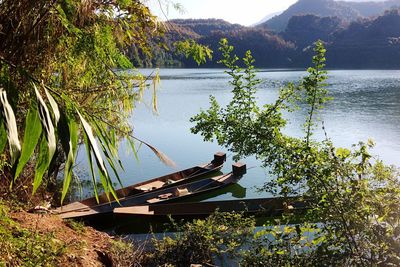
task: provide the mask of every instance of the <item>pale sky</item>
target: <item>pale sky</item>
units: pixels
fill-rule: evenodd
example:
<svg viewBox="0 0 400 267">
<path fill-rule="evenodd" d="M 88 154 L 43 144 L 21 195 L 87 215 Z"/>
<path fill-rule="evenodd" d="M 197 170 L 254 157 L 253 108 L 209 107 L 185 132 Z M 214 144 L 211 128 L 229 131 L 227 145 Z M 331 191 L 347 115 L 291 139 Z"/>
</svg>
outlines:
<svg viewBox="0 0 400 267">
<path fill-rule="evenodd" d="M 220 18 L 232 23 L 238 23 L 247 26 L 258 22 L 269 14 L 285 10 L 298 0 L 171 0 L 160 0 L 164 5 L 163 9 L 168 19 L 181 18 Z M 157 0 L 148 0 L 152 11 L 164 21 L 165 17 L 161 11 Z M 180 3 L 184 8 L 185 12 L 182 14 L 174 9 L 170 4 L 167 9 L 165 3 Z M 361 1 L 369 1 L 367 0 L 358 0 Z"/>
<path fill-rule="evenodd" d="M 168 18 L 168 19 L 181 18 L 220 18 L 232 23 L 237 23 L 248 26 L 257 22 L 269 14 L 284 10 L 297 1 L 298 0 L 220 0 L 174 0 L 173 3 L 178 3 L 182 5 L 185 12 L 182 14 L 176 10 L 171 6 L 168 8 L 163 8 Z M 150 0 L 150 6 L 153 12 L 163 20 L 165 20 L 165 17 L 159 9 L 158 0 Z"/>
</svg>

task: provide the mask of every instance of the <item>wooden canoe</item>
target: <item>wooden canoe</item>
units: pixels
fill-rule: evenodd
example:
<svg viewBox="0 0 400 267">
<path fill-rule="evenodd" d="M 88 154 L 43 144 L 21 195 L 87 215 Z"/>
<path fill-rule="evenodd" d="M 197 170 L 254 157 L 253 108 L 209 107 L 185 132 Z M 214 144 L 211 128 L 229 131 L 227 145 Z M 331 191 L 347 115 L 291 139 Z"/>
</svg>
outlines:
<svg viewBox="0 0 400 267">
<path fill-rule="evenodd" d="M 209 178 L 178 186 L 165 189 L 161 191 L 156 192 L 152 192 L 135 198 L 128 199 L 122 202 L 120 201 L 122 205 L 120 207 L 116 206 L 113 212 L 116 213 L 132 206 L 143 205 L 153 205 L 163 203 L 172 203 L 181 201 L 185 199 L 193 197 L 223 188 L 227 186 L 238 182 L 238 181 L 246 172 L 246 165 L 241 163 L 235 163 L 232 167 L 233 171 L 227 174 Z"/>
<path fill-rule="evenodd" d="M 290 197 L 286 198 L 280 197 L 275 198 L 244 199 L 236 200 L 211 201 L 203 202 L 198 202 L 176 203 L 150 205 L 146 205 L 118 208 L 114 209 L 114 213 L 118 216 L 132 217 L 139 216 L 147 216 L 151 217 L 162 216 L 170 216 L 182 218 L 188 217 L 192 218 L 208 216 L 218 210 L 220 212 L 242 212 L 248 215 L 260 215 L 268 217 L 279 215 L 286 212 L 305 210 L 307 206 L 306 202 L 297 197 Z"/>
<path fill-rule="evenodd" d="M 136 205 L 152 205 L 156 203 L 166 203 L 180 201 L 190 197 L 195 196 L 219 189 L 237 182 L 245 172 L 246 165 L 237 163 L 233 167 L 234 171 L 228 174 L 198 180 L 190 183 L 173 186 L 154 191 L 150 191 L 146 193 L 127 197 L 119 199 L 119 203 L 115 201 L 94 206 L 82 209 L 75 210 L 58 214 L 63 218 L 72 218 L 95 217 L 101 215 L 113 215 L 113 210 L 116 208 L 128 207 Z M 88 220 L 92 220 L 92 218 L 88 218 Z"/>
<path fill-rule="evenodd" d="M 117 196 L 120 201 L 137 196 L 144 195 L 151 192 L 155 192 L 179 185 L 192 182 L 217 172 L 221 169 L 226 159 L 226 155 L 222 152 L 214 153 L 214 159 L 209 163 L 197 166 L 159 177 L 132 185 L 115 191 Z M 70 218 L 70 215 L 75 214 L 77 212 L 83 215 L 85 211 L 89 210 L 93 207 L 104 206 L 112 206 L 113 204 L 118 204 L 114 198 L 110 194 L 110 201 L 105 194 L 101 194 L 99 197 L 99 202 L 93 197 L 65 205 L 56 209 L 55 213 L 60 215 L 63 218 Z"/>
</svg>

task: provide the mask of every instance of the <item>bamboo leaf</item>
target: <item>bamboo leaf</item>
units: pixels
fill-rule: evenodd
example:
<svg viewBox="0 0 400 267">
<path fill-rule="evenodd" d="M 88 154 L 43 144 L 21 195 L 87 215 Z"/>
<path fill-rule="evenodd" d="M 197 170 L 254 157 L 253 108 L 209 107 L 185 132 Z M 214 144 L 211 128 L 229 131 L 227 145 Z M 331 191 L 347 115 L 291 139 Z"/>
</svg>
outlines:
<svg viewBox="0 0 400 267">
<path fill-rule="evenodd" d="M 60 111 L 56 102 L 52 96 L 44 86 L 43 86 L 46 95 L 49 101 L 50 105 L 52 108 L 55 120 L 55 124 L 58 125 L 60 118 Z"/>
<path fill-rule="evenodd" d="M 112 156 L 118 161 L 119 167 L 123 170 L 121 171 L 125 171 L 125 169 L 121 160 L 119 156 L 118 150 L 117 139 L 117 135 L 115 131 L 115 129 L 110 129 L 109 134 L 109 135 L 113 149 L 116 151 L 112 152 L 116 154 Z"/>
<path fill-rule="evenodd" d="M 63 110 L 60 114 L 60 120 L 57 126 L 57 128 L 58 136 L 64 152 L 66 156 L 66 158 L 69 153 L 70 149 L 70 141 L 71 137 L 70 136 L 70 132 L 69 121 L 72 120 L 72 119 L 67 116 Z"/>
<path fill-rule="evenodd" d="M 64 173 L 63 188 L 62 190 L 61 205 L 68 191 L 72 177 L 72 173 L 73 165 L 75 161 L 76 154 L 78 141 L 78 126 L 76 122 L 72 119 L 68 121 L 67 126 L 69 129 L 69 137 L 68 148 L 67 159 L 65 164 Z M 61 122 L 63 120 L 60 120 L 60 124 Z"/>
<path fill-rule="evenodd" d="M 7 143 L 7 133 L 5 129 L 4 124 L 1 120 L 0 123 L 0 154 L 3 153 L 5 147 Z"/>
<path fill-rule="evenodd" d="M 142 143 L 140 143 L 139 148 L 136 149 L 135 141 L 133 140 L 131 139 L 133 138 L 128 137 L 127 140 L 130 145 L 131 148 L 134 154 L 135 159 L 139 162 L 138 152 Z"/>
<path fill-rule="evenodd" d="M 111 157 L 110 156 L 105 148 L 103 146 L 103 151 L 110 166 L 113 171 L 114 174 L 117 179 L 119 184 L 120 184 L 121 188 L 123 187 L 122 181 L 121 180 L 116 167 L 115 168 L 115 164 L 113 158 Z"/>
<path fill-rule="evenodd" d="M 40 119 L 42 123 L 42 125 L 45 130 L 45 134 L 47 139 L 48 149 L 48 157 L 49 157 L 48 161 L 51 162 L 56 150 L 56 142 L 55 131 L 48 108 L 36 87 L 37 86 L 33 83 L 32 83 L 35 91 L 38 102 L 39 114 Z"/>
<path fill-rule="evenodd" d="M 97 186 L 96 178 L 94 173 L 93 158 L 92 160 L 91 150 L 88 137 L 86 134 L 85 130 L 83 133 L 84 139 L 85 148 L 88 160 L 88 162 L 91 173 L 92 180 L 95 197 L 98 204 L 99 202 Z"/>
<path fill-rule="evenodd" d="M 89 150 L 93 150 L 94 155 L 100 174 L 100 179 L 105 191 L 105 193 L 108 199 L 109 199 L 109 192 L 113 192 L 113 188 L 110 182 L 110 178 L 107 170 L 103 160 L 96 140 L 93 134 L 92 128 L 89 124 L 78 111 L 78 114 L 82 123 L 85 134 L 86 134 L 87 140 L 86 140 L 89 146 Z M 103 180 L 104 178 L 106 181 L 105 183 Z"/>
<path fill-rule="evenodd" d="M 118 151 L 116 144 L 113 140 L 114 131 L 107 132 L 107 130 L 102 127 L 99 123 L 95 122 L 94 124 L 96 127 L 101 147 L 103 152 L 119 183 L 121 187 L 123 187 L 121 179 L 115 166 L 115 162 L 118 162 L 122 170 L 123 170 L 122 163 L 119 158 Z"/>
<path fill-rule="evenodd" d="M 18 135 L 18 131 L 15 116 L 12 108 L 8 101 L 6 91 L 2 88 L 0 88 L 0 100 L 2 107 L 1 111 L 4 119 L 5 121 L 5 125 L 7 129 L 7 138 L 9 143 L 11 159 L 11 162 L 12 166 L 16 162 L 20 155 L 21 151 L 21 146 Z"/>
<path fill-rule="evenodd" d="M 91 127 L 88 122 L 84 119 L 80 113 L 78 111 L 78 114 L 82 123 L 84 130 L 87 135 L 90 146 L 94 153 L 95 158 L 99 166 L 101 172 L 107 175 L 104 176 L 108 177 L 108 173 L 103 160 L 96 140 L 93 134 L 92 128 Z"/>
<path fill-rule="evenodd" d="M 103 153 L 107 160 L 107 161 L 112 169 L 118 180 L 122 188 L 122 184 L 119 178 L 118 172 L 117 171 L 115 167 L 114 158 L 111 156 L 110 155 L 109 151 L 104 143 L 108 141 L 103 141 L 101 138 L 99 142 L 102 149 Z"/>
<path fill-rule="evenodd" d="M 39 148 L 39 153 L 37 159 L 36 167 L 35 169 L 35 173 L 33 185 L 33 193 L 31 194 L 34 194 L 40 185 L 43 179 L 44 174 L 48 168 L 50 163 L 48 152 L 49 154 L 48 145 L 46 138 L 42 135 L 41 142 Z"/>
<path fill-rule="evenodd" d="M 119 160 L 119 158 L 117 146 L 115 140 L 114 141 L 115 136 L 115 132 L 112 130 L 105 129 L 105 128 L 101 126 L 102 125 L 94 121 L 94 124 L 97 130 L 98 136 L 100 140 L 103 147 L 103 151 L 107 150 L 112 157 L 113 158 L 117 160 Z"/>
<path fill-rule="evenodd" d="M 21 153 L 14 178 L 14 179 L 18 178 L 18 177 L 22 170 L 33 154 L 36 146 L 38 144 L 40 136 L 42 132 L 42 128 L 40 124 L 40 120 L 37 109 L 35 105 L 31 105 L 31 107 L 27 114 L 25 126 L 24 137 L 22 145 L 22 149 Z"/>
</svg>

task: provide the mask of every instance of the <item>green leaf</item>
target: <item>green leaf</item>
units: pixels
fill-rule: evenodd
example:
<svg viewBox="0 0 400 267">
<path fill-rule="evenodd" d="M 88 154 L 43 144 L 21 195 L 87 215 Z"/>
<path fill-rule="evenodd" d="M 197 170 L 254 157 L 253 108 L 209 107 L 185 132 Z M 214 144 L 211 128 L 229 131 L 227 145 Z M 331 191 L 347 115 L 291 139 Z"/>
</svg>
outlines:
<svg viewBox="0 0 400 267">
<path fill-rule="evenodd" d="M 57 126 L 60 119 L 60 112 L 58 106 L 56 102 L 52 96 L 48 91 L 45 86 L 43 86 L 46 95 L 49 101 L 50 105 L 52 108 L 55 120 L 55 123 Z"/>
<path fill-rule="evenodd" d="M 18 159 L 20 155 L 21 150 L 21 146 L 18 135 L 18 131 L 15 116 L 12 108 L 8 101 L 6 91 L 2 88 L 0 88 L 0 102 L 2 106 L 2 110 L 1 110 L 3 117 L 5 121 L 5 125 L 7 129 L 7 137 L 9 144 L 10 148 L 11 160 L 11 164 L 14 165 Z"/>
<path fill-rule="evenodd" d="M 51 118 L 50 113 L 48 109 L 35 84 L 33 83 L 32 83 L 35 91 L 38 102 L 39 114 L 40 119 L 42 123 L 42 125 L 45 130 L 44 132 L 45 132 L 47 140 L 48 148 L 48 157 L 49 157 L 48 161 L 51 162 L 56 150 L 56 140 L 55 131 Z"/>
<path fill-rule="evenodd" d="M 87 151 L 93 151 L 95 158 L 97 167 L 98 167 L 100 175 L 100 180 L 101 182 L 108 200 L 110 200 L 109 193 L 111 192 L 114 198 L 118 201 L 118 197 L 116 195 L 109 175 L 106 167 L 103 160 L 96 140 L 93 134 L 92 128 L 89 124 L 78 111 L 77 111 L 83 126 L 84 131 L 86 136 L 85 140 Z M 108 152 L 103 149 L 104 154 Z M 92 165 L 94 164 L 91 162 L 89 163 Z"/>
<path fill-rule="evenodd" d="M 3 153 L 5 147 L 7 143 L 7 133 L 5 129 L 4 124 L 1 120 L 0 123 L 0 154 Z"/>
<path fill-rule="evenodd" d="M 94 172 L 94 168 L 92 156 L 91 154 L 91 150 L 88 137 L 87 136 L 86 132 L 83 132 L 85 148 L 87 154 L 88 162 L 91 173 L 93 187 L 97 203 L 99 203 L 98 193 L 97 186 L 96 178 Z"/>
<path fill-rule="evenodd" d="M 336 154 L 339 158 L 344 159 L 348 158 L 350 156 L 351 152 L 350 150 L 345 148 L 340 148 L 340 147 L 336 149 Z"/>
<path fill-rule="evenodd" d="M 100 150 L 96 140 L 93 134 L 93 132 L 92 128 L 89 124 L 82 116 L 78 110 L 78 114 L 83 126 L 83 130 L 85 131 L 86 136 L 86 140 L 89 146 L 89 150 L 93 150 L 95 160 L 100 173 L 100 180 L 102 179 L 106 179 L 107 181 L 106 183 L 102 182 L 103 187 L 105 192 L 108 199 L 110 199 L 109 193 L 110 189 L 108 180 L 110 180 L 110 176 L 108 174 L 106 166 L 105 167 L 103 159 L 101 156 Z"/>
<path fill-rule="evenodd" d="M 285 253 L 285 251 L 283 250 L 280 250 L 276 251 L 276 254 L 279 255 L 284 255 Z"/>
<path fill-rule="evenodd" d="M 78 114 L 82 123 L 83 127 L 84 130 L 88 138 L 87 140 L 90 145 L 90 148 L 93 150 L 97 165 L 98 165 L 100 172 L 104 174 L 107 179 L 109 176 L 107 170 L 101 155 L 100 150 L 98 146 L 91 127 L 89 124 L 78 111 Z M 105 190 L 108 188 L 104 188 Z"/>
<path fill-rule="evenodd" d="M 95 122 L 94 121 L 95 130 L 96 128 L 96 133 L 98 133 L 99 141 L 100 144 L 103 152 L 118 181 L 121 187 L 123 187 L 122 182 L 118 173 L 117 169 L 116 169 L 114 160 L 115 160 L 119 163 L 120 167 L 122 164 L 119 158 L 118 154 L 118 150 L 116 146 L 116 142 L 113 142 L 113 133 L 108 133 L 106 128 L 102 127 L 99 123 Z"/>
<path fill-rule="evenodd" d="M 135 141 L 132 138 L 128 137 L 127 136 L 127 140 L 130 145 L 131 148 L 134 154 L 135 159 L 139 162 L 138 152 L 142 144 L 142 143 L 139 144 L 139 148 L 136 149 Z"/>
<path fill-rule="evenodd" d="M 183 55 L 187 58 L 192 57 L 197 64 L 200 65 L 203 63 L 206 63 L 207 59 L 211 60 L 213 51 L 207 46 L 199 44 L 196 41 L 187 39 L 187 40 L 182 41 L 178 41 L 174 43 L 175 48 L 175 52 L 179 55 Z"/>
<path fill-rule="evenodd" d="M 104 152 L 108 152 L 108 154 L 113 157 L 109 157 L 119 162 L 120 167 L 123 169 L 122 162 L 121 163 L 118 153 L 118 149 L 116 141 L 115 143 L 115 138 L 116 134 L 115 133 L 112 129 L 108 129 L 102 126 L 100 123 L 94 122 L 94 125 L 96 129 L 96 133 L 97 133 Z"/>
<path fill-rule="evenodd" d="M 67 123 L 67 127 L 69 128 L 69 137 L 68 148 L 67 159 L 65 164 L 64 173 L 63 188 L 62 190 L 61 205 L 68 191 L 69 186 L 72 179 L 72 175 L 73 165 L 75 161 L 76 154 L 78 141 L 78 125 L 73 119 L 69 119 Z M 66 121 L 64 120 L 60 120 L 60 123 Z"/>
<path fill-rule="evenodd" d="M 32 194 L 34 194 L 40 185 L 43 179 L 44 174 L 48 168 L 50 163 L 49 159 L 49 155 L 48 144 L 46 139 L 44 135 L 42 135 L 41 142 L 39 148 L 39 152 L 36 165 L 33 186 L 33 190 Z"/>
<path fill-rule="evenodd" d="M 27 115 L 26 119 L 24 135 L 24 139 L 22 145 L 22 150 L 20 158 L 17 166 L 15 175 L 13 179 L 17 179 L 22 170 L 33 154 L 36 146 L 38 144 L 40 136 L 42 132 L 42 128 L 40 123 L 40 119 L 38 113 L 38 111 L 35 105 L 31 105 L 31 107 Z"/>
<path fill-rule="evenodd" d="M 109 164 L 121 187 L 123 187 L 123 185 L 117 170 L 115 166 L 115 164 L 113 158 L 111 157 L 103 143 L 104 142 L 100 142 L 100 143 L 102 147 L 103 152 Z"/>
</svg>

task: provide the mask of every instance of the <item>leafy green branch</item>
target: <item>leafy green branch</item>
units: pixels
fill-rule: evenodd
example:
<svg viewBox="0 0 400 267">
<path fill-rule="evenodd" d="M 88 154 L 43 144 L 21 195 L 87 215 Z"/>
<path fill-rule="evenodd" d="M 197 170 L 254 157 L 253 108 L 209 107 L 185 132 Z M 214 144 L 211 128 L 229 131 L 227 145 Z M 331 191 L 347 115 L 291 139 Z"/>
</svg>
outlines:
<svg viewBox="0 0 400 267">
<path fill-rule="evenodd" d="M 144 91 L 149 87 L 149 78 L 129 70 L 134 67 L 125 55 L 125 48 L 133 44 L 148 51 L 148 38 L 159 34 L 158 23 L 147 7 L 139 1 L 86 1 L 70 0 L 50 1 L 42 0 L 36 1 L 20 0 L 16 1 L 5 1 L 0 4 L 0 27 L 6 39 L 0 45 L 0 90 L 2 115 L 0 119 L 0 152 L 10 157 L 11 167 L 1 170 L 12 178 L 11 186 L 19 182 L 22 175 L 24 179 L 32 179 L 32 193 L 35 193 L 44 182 L 60 168 L 56 167 L 64 164 L 64 175 L 61 202 L 65 198 L 70 184 L 78 145 L 83 142 L 86 146 L 92 177 L 93 186 L 97 196 L 97 181 L 95 167 L 97 167 L 101 183 L 106 193 L 114 195 L 113 185 L 109 173 L 113 172 L 120 184 L 119 168 L 124 169 L 118 155 L 118 139 L 127 138 L 135 151 L 134 142 L 141 142 L 148 146 L 162 158 L 162 153 L 147 143 L 134 137 L 128 119 L 135 104 L 142 98 Z M 34 173 L 24 173 L 34 164 Z M 158 75 L 154 75 L 153 82 L 155 91 Z M 156 96 L 153 95 L 153 108 L 156 109 Z M 16 126 L 25 124 L 25 129 Z"/>
<path fill-rule="evenodd" d="M 225 39 L 220 42 L 223 57 L 222 64 L 228 68 L 227 74 L 231 76 L 232 100 L 227 107 L 221 108 L 214 96 L 210 98 L 211 106 L 208 110 L 202 111 L 191 119 L 195 124 L 191 132 L 201 134 L 206 141 L 216 140 L 235 154 L 237 158 L 252 155 L 261 160 L 263 165 L 270 169 L 270 181 L 266 182 L 263 189 L 276 194 L 285 195 L 296 195 L 311 200 L 309 209 L 301 224 L 294 227 L 288 225 L 291 218 L 290 213 L 284 216 L 282 221 L 268 226 L 268 230 L 256 237 L 254 245 L 245 259 L 246 263 L 251 266 L 260 264 L 289 265 L 306 265 L 310 264 L 346 266 L 395 266 L 400 264 L 398 255 L 400 230 L 400 216 L 398 205 L 400 198 L 399 170 L 395 167 L 386 165 L 377 158 L 373 157 L 369 151 L 373 146 L 373 142 L 360 142 L 351 149 L 336 148 L 328 137 L 320 142 L 311 139 L 318 120 L 318 113 L 329 99 L 326 87 L 325 52 L 322 42 L 317 42 L 314 50 L 316 54 L 313 58 L 314 66 L 308 69 L 308 75 L 297 84 L 289 84 L 280 90 L 278 98 L 274 103 L 259 107 L 256 103 L 255 95 L 257 82 L 253 74 L 252 59 L 249 52 L 243 61 L 246 66 L 244 72 L 237 64 L 239 59 L 233 53 L 233 47 L 229 46 Z M 282 132 L 286 122 L 282 115 L 283 111 L 292 111 L 296 103 L 304 103 L 300 107 L 307 110 L 304 127 L 305 138 L 290 137 Z M 309 234 L 315 236 L 311 241 L 306 239 Z M 271 234 L 276 239 L 271 242 Z"/>
<path fill-rule="evenodd" d="M 183 55 L 187 58 L 193 58 L 195 62 L 199 65 L 206 63 L 207 59 L 210 60 L 212 59 L 212 53 L 213 51 L 207 46 L 199 44 L 193 40 L 185 40 L 183 41 L 178 41 L 174 43 L 175 53 L 179 55 Z"/>
</svg>

